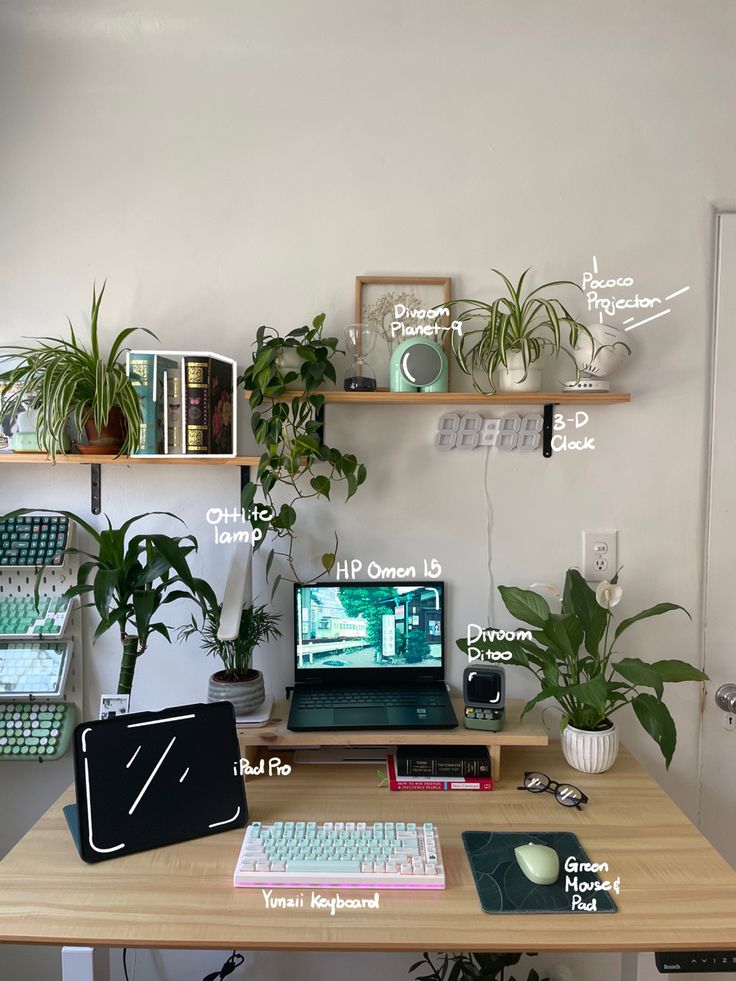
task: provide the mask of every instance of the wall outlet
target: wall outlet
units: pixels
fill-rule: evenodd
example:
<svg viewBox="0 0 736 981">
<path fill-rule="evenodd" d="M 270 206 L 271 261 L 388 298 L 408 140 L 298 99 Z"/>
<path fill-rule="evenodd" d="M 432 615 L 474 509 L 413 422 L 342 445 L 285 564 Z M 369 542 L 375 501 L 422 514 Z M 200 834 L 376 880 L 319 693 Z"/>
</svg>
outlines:
<svg viewBox="0 0 736 981">
<path fill-rule="evenodd" d="M 598 582 L 611 579 L 615 574 L 617 567 L 617 531 L 603 531 L 597 532 L 583 531 L 583 574 L 586 581 L 591 582 Z"/>
</svg>

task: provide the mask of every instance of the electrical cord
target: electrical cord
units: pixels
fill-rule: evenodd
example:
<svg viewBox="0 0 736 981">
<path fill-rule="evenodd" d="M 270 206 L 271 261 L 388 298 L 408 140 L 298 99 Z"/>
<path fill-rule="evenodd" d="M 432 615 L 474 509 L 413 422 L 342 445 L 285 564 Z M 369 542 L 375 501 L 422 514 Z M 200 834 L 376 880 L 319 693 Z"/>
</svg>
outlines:
<svg viewBox="0 0 736 981">
<path fill-rule="evenodd" d="M 245 959 L 243 955 L 234 950 L 227 959 L 219 971 L 207 975 L 202 981 L 218 981 L 225 978 L 234 972 L 239 966 L 243 964 Z"/>
<path fill-rule="evenodd" d="M 488 608 L 488 627 L 494 627 L 494 596 L 495 592 L 492 565 L 493 558 L 492 547 L 492 537 L 494 518 L 492 503 L 488 487 L 488 473 L 491 447 L 486 447 L 486 455 L 484 469 L 484 489 L 486 505 L 487 531 L 487 547 L 488 563 L 489 585 Z"/>
</svg>

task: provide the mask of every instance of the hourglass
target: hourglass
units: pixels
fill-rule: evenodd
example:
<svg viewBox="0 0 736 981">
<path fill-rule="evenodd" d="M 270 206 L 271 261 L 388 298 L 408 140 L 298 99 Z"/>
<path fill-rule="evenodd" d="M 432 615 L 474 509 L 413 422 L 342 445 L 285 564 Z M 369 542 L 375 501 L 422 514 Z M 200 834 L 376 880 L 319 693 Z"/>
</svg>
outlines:
<svg viewBox="0 0 736 981">
<path fill-rule="evenodd" d="M 376 342 L 376 333 L 373 327 L 363 324 L 352 324 L 345 327 L 345 340 L 347 352 L 350 358 L 350 364 L 345 374 L 344 387 L 345 391 L 362 392 L 371 392 L 376 390 L 376 376 L 367 359 L 373 350 Z"/>
</svg>

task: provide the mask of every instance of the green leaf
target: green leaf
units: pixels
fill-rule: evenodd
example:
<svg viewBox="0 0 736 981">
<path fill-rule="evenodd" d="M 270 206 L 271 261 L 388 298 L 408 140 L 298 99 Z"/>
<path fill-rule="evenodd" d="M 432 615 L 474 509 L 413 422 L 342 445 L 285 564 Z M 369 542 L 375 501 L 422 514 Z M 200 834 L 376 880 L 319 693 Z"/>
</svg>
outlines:
<svg viewBox="0 0 736 981">
<path fill-rule="evenodd" d="M 600 717 L 601 721 L 605 718 L 608 706 L 608 688 L 603 674 L 597 674 L 589 680 L 576 685 L 570 686 L 565 689 L 565 694 L 587 706 L 592 707 Z"/>
<path fill-rule="evenodd" d="M 650 667 L 657 672 L 662 681 L 668 683 L 672 682 L 695 681 L 705 681 L 709 680 L 708 676 L 703 672 L 686 662 L 675 659 L 670 660 L 666 659 L 650 663 Z"/>
<path fill-rule="evenodd" d="M 688 611 L 683 607 L 677 604 L 667 603 L 660 603 L 642 611 L 638 614 L 622 621 L 618 626 L 614 635 L 614 642 L 628 627 L 637 622 L 644 619 L 657 616 L 670 611 L 681 610 L 686 613 L 689 619 L 692 619 Z"/>
<path fill-rule="evenodd" d="M 330 494 L 330 480 L 324 475 L 319 475 L 314 477 L 310 481 L 310 485 L 318 494 L 327 497 L 329 500 Z"/>
<path fill-rule="evenodd" d="M 569 569 L 566 576 L 563 598 L 563 606 L 566 612 L 574 612 L 579 619 L 585 632 L 585 649 L 592 655 L 598 655 L 600 643 L 604 635 L 608 616 L 607 611 L 597 603 L 595 593 L 585 581 L 577 569 Z"/>
<path fill-rule="evenodd" d="M 667 769 L 669 768 L 676 746 L 676 727 L 668 709 L 662 701 L 647 693 L 640 693 L 631 703 L 641 725 L 659 746 L 664 757 Z"/>
<path fill-rule="evenodd" d="M 335 553 L 330 552 L 324 553 L 321 557 L 321 562 L 326 571 L 330 572 L 335 562 Z"/>
<path fill-rule="evenodd" d="M 651 665 L 636 658 L 625 658 L 612 665 L 614 671 L 636 687 L 643 685 L 654 689 L 659 699 L 663 696 L 663 681 L 659 673 Z"/>
<path fill-rule="evenodd" d="M 583 628 L 578 618 L 574 615 L 560 617 L 555 615 L 550 615 L 540 635 L 549 639 L 550 645 L 556 648 L 567 658 L 572 658 L 576 655 L 583 640 Z"/>
<path fill-rule="evenodd" d="M 549 619 L 551 610 L 545 600 L 535 592 L 514 587 L 499 586 L 499 591 L 508 611 L 516 618 L 537 627 L 544 627 Z"/>
<path fill-rule="evenodd" d="M 274 581 L 271 593 L 271 600 L 272 600 L 279 585 L 281 581 L 282 577 L 281 575 L 277 575 Z"/>
</svg>

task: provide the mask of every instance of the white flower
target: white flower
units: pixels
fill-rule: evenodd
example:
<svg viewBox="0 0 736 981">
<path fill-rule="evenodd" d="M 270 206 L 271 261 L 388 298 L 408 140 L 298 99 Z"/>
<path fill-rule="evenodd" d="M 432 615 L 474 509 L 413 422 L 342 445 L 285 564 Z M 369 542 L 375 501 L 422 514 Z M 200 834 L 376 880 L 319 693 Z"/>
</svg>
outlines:
<svg viewBox="0 0 736 981">
<path fill-rule="evenodd" d="M 534 589 L 540 587 L 544 589 L 556 598 L 561 601 L 563 599 L 562 595 L 558 589 L 554 586 L 549 584 L 539 582 L 535 582 L 531 584 L 530 588 Z"/>
<path fill-rule="evenodd" d="M 622 587 L 604 580 L 599 583 L 596 589 L 596 599 L 599 605 L 605 609 L 610 610 L 619 603 L 622 597 L 623 591 Z"/>
</svg>

